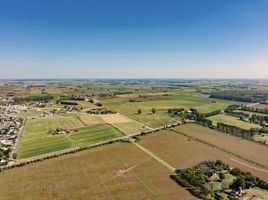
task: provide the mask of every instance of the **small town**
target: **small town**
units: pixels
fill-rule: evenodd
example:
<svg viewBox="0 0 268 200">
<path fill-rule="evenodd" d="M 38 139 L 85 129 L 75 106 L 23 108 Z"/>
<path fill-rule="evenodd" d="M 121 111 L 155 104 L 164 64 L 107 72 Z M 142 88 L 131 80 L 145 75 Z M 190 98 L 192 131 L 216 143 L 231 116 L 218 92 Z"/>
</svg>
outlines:
<svg viewBox="0 0 268 200">
<path fill-rule="evenodd" d="M 26 109 L 26 107 L 25 106 L 13 105 L 9 105 L 5 106 L 1 106 L 0 109 L 0 117 L 1 115 L 0 122 L 0 165 L 6 165 L 10 162 L 14 161 L 16 157 L 16 155 L 14 151 L 17 145 L 19 138 L 22 133 L 23 129 L 23 119 L 19 118 L 13 117 L 13 114 L 16 114 Z"/>
</svg>

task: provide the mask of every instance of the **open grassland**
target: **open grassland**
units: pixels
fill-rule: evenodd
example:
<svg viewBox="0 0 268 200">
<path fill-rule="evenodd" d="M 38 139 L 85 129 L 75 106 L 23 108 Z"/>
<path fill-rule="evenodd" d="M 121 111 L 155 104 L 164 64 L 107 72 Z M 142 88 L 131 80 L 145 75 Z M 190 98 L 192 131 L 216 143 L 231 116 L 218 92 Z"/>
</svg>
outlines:
<svg viewBox="0 0 268 200">
<path fill-rule="evenodd" d="M 147 96 L 143 98 L 142 97 L 138 97 L 136 102 L 129 102 L 129 98 L 119 98 L 103 99 L 102 101 L 105 107 L 109 109 L 116 110 L 125 115 L 129 117 L 145 124 L 152 127 L 157 127 L 172 123 L 176 121 L 176 118 L 172 118 L 168 115 L 167 108 L 178 108 L 182 107 L 186 109 L 193 107 L 197 108 L 201 112 L 205 113 L 210 112 L 216 110 L 222 110 L 226 107 L 232 103 L 230 102 L 226 101 L 215 101 L 207 97 L 194 95 L 190 95 L 182 94 L 183 95 L 163 96 L 159 96 L 155 95 Z M 152 115 L 151 109 L 156 108 L 156 114 Z M 137 109 L 141 109 L 142 113 L 137 115 Z"/>
<path fill-rule="evenodd" d="M 5 171 L 0 173 L 0 188 L 1 198 L 6 200 L 25 199 L 45 200 L 78 199 L 116 199 L 120 200 L 131 199 L 182 199 L 189 200 L 195 198 L 169 178 L 169 173 L 167 169 L 132 144 L 118 143 L 97 148 L 93 150 L 81 152 L 52 159 L 18 168 Z"/>
<path fill-rule="evenodd" d="M 16 117 L 22 118 L 33 117 L 38 117 L 43 114 L 43 111 L 32 110 L 28 110 L 26 111 L 24 113 L 24 111 L 16 115 Z"/>
<path fill-rule="evenodd" d="M 220 115 L 215 115 L 211 117 L 207 118 L 211 120 L 212 120 L 213 125 L 215 125 L 216 126 L 218 122 L 239 127 L 243 129 L 260 128 L 262 127 L 253 123 L 245 122 L 240 120 L 239 118 L 235 117 L 225 114 L 218 114 Z"/>
<path fill-rule="evenodd" d="M 180 126 L 175 128 L 176 131 L 180 132 L 199 139 L 207 142 L 216 146 L 224 149 L 236 154 L 253 161 L 259 163 L 268 167 L 268 147 L 263 145 L 258 144 L 244 139 L 233 136 L 214 130 L 199 125 L 193 124 L 185 124 L 187 125 Z"/>
<path fill-rule="evenodd" d="M 43 88 L 38 88 L 39 87 L 35 88 L 31 88 L 30 92 L 27 94 L 30 96 L 43 96 L 48 95 L 55 96 L 55 97 L 64 95 L 60 89 L 55 87 Z M 46 93 L 42 93 L 42 91 L 44 88 L 44 92 Z"/>
<path fill-rule="evenodd" d="M 122 135 L 118 131 L 109 125 L 105 125 L 101 118 L 94 118 L 91 116 L 85 116 L 87 115 L 80 116 L 77 114 L 66 114 L 68 115 L 40 118 L 27 121 L 25 129 L 20 146 L 19 145 L 18 157 L 19 159 L 26 158 L 56 151 L 68 148 L 75 146 L 81 146 L 92 143 L 113 138 Z M 66 130 L 73 129 L 77 129 L 77 132 L 73 133 L 70 135 L 49 135 L 48 132 L 51 129 L 55 129 L 60 128 Z"/>
<path fill-rule="evenodd" d="M 145 136 L 141 138 L 140 144 L 168 163 L 176 168 L 186 168 L 191 167 L 205 160 L 215 160 L 219 159 L 227 163 L 233 167 L 237 167 L 244 171 L 248 171 L 255 175 L 264 179 L 268 181 L 268 170 L 253 165 L 246 161 L 240 159 L 228 153 L 222 151 L 200 142 L 171 131 L 161 131 L 161 132 Z M 267 154 L 258 154 L 263 160 L 267 160 Z M 233 147 L 235 150 L 239 150 L 239 146 L 234 145 Z M 251 149 L 248 146 L 247 149 Z M 255 157 L 251 157 L 252 159 Z M 229 142 L 224 142 L 225 143 Z"/>
</svg>

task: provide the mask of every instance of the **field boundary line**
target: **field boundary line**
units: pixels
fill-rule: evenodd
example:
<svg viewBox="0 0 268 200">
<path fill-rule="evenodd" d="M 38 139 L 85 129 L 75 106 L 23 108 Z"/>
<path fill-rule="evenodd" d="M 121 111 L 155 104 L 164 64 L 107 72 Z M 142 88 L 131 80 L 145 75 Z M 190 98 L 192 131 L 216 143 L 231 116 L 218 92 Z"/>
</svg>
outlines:
<svg viewBox="0 0 268 200">
<path fill-rule="evenodd" d="M 148 126 L 147 125 L 140 122 L 134 119 L 130 118 L 127 116 L 118 112 L 118 115 L 120 115 L 129 119 L 141 125 L 150 130 L 151 130 L 155 129 Z"/>
<path fill-rule="evenodd" d="M 177 169 L 173 167 L 170 164 L 163 160 L 153 153 L 144 147 L 132 140 L 131 143 L 133 144 L 147 154 L 155 160 L 162 164 L 162 165 L 166 167 L 172 172 L 173 172 Z"/>
<path fill-rule="evenodd" d="M 221 151 L 234 156 L 240 159 L 250 163 L 251 164 L 258 166 L 267 170 L 268 170 L 268 167 L 267 166 L 252 160 L 244 157 L 240 155 L 223 148 L 220 147 L 216 145 L 212 144 L 208 142 L 192 136 L 188 135 L 188 134 L 177 131 L 171 128 L 170 130 L 175 133 L 182 135 L 196 141 L 204 144 L 217 149 Z M 267 172 L 268 174 L 268 171 L 266 171 Z"/>
</svg>

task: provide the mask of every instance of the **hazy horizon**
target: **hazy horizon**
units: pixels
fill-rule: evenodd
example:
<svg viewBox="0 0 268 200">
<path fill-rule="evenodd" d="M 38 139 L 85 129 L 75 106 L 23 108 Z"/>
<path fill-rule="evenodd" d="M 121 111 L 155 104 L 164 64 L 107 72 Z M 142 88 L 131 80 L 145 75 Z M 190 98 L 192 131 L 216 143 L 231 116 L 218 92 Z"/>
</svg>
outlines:
<svg viewBox="0 0 268 200">
<path fill-rule="evenodd" d="M 184 1 L 167 0 L 147 1 L 127 1 L 119 0 L 111 1 L 105 0 L 100 2 L 80 0 L 76 1 L 55 1 L 12 0 L 2 3 L 0 10 L 0 79 L 106 79 L 147 78 L 182 79 L 268 79 L 268 73 L 268 1 L 262 0 L 255 1 L 247 0 L 234 0 L 218 1 L 208 0 L 200 1 L 196 0 Z"/>
</svg>

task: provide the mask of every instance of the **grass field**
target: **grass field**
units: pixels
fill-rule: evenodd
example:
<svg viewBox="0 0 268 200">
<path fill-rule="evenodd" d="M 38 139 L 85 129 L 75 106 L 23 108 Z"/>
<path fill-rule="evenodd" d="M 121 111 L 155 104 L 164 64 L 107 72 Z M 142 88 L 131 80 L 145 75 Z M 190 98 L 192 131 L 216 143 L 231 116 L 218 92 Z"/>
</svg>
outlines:
<svg viewBox="0 0 268 200">
<path fill-rule="evenodd" d="M 201 112 L 205 113 L 210 112 L 216 110 L 222 110 L 226 107 L 232 103 L 228 101 L 215 101 L 206 97 L 202 96 L 181 94 L 182 95 L 164 96 L 159 96 L 155 95 L 149 96 L 145 98 L 138 98 L 136 102 L 129 102 L 129 98 L 120 98 L 106 99 L 102 100 L 105 107 L 111 109 L 116 110 L 125 115 L 136 120 L 145 124 L 152 127 L 157 127 L 172 123 L 178 119 L 172 118 L 168 115 L 167 108 L 176 108 L 183 107 L 186 109 L 193 107 L 197 108 Z M 157 111 L 153 116 L 150 109 L 155 108 Z M 137 114 L 138 109 L 142 110 L 142 114 Z"/>
<path fill-rule="evenodd" d="M 261 128 L 261 126 L 251 123 L 242 121 L 239 119 L 235 117 L 227 115 L 228 114 L 218 114 L 220 115 L 215 115 L 211 117 L 207 118 L 211 120 L 212 120 L 213 124 L 214 125 L 216 126 L 218 122 L 224 123 L 230 125 L 236 126 L 241 128 L 244 129 L 257 128 Z"/>
<path fill-rule="evenodd" d="M 96 143 L 102 141 L 111 139 L 117 137 L 121 136 L 121 133 L 109 125 L 108 124 L 104 125 L 100 124 L 102 125 L 97 125 L 86 127 L 85 127 L 78 129 L 78 131 L 68 137 L 72 142 L 74 146 L 84 146 L 84 145 Z"/>
<path fill-rule="evenodd" d="M 234 167 L 237 167 L 244 171 L 248 171 L 257 176 L 265 180 L 268 180 L 268 171 L 250 164 L 246 161 L 242 160 L 222 151 L 221 151 L 203 143 L 193 140 L 174 132 L 170 131 L 161 131 L 161 132 L 145 136 L 141 138 L 140 144 L 171 165 L 176 168 L 186 168 L 191 167 L 205 160 L 215 160 L 219 159 L 225 162 Z M 265 153 L 268 149 L 263 149 L 263 152 L 256 155 L 268 165 L 267 157 Z M 238 154 L 240 149 L 239 146 L 234 145 L 233 147 Z M 259 149 L 255 149 L 250 156 L 251 159 L 254 159 L 254 153 Z M 250 152 L 250 147 L 246 147 L 248 148 L 241 150 Z M 228 140 L 225 144 L 228 144 Z M 217 140 L 220 141 L 225 141 L 223 140 Z"/>
<path fill-rule="evenodd" d="M 44 113 L 42 111 L 32 110 L 27 110 L 26 112 L 22 112 L 15 116 L 22 118 L 33 117 L 38 117 Z"/>
<path fill-rule="evenodd" d="M 100 117 L 94 117 L 85 115 L 81 116 L 74 114 L 69 114 L 64 116 L 59 116 L 40 118 L 27 121 L 25 129 L 20 146 L 19 145 L 18 158 L 21 159 L 26 158 L 56 151 L 68 148 L 75 146 L 82 146 L 88 144 L 90 144 L 104 140 L 107 140 L 121 135 L 121 133 L 109 125 L 105 124 Z M 49 135 L 48 133 L 49 129 L 57 129 L 55 128 L 70 129 L 76 129 L 79 130 L 71 135 Z"/>
<path fill-rule="evenodd" d="M 9 200 L 22 199 L 48 200 L 75 199 L 79 200 L 86 199 L 112 199 L 123 200 L 128 199 L 132 200 L 141 199 L 181 199 L 190 200 L 195 198 L 169 178 L 169 173 L 165 168 L 142 151 L 131 144 L 124 144 L 114 144 L 97 148 L 92 150 L 64 156 L 14 169 L 5 171 L 0 173 L 0 186 L 1 199 Z"/>
<path fill-rule="evenodd" d="M 265 155 L 268 155 L 268 149 L 266 146 L 262 145 L 246 140 L 217 131 L 201 126 L 194 124 L 188 124 L 186 125 L 180 126 L 176 128 L 175 129 L 175 130 L 197 138 L 203 140 L 207 142 L 215 145 L 219 147 L 227 150 L 241 156 L 253 161 L 260 163 L 268 167 L 268 157 Z"/>
</svg>

